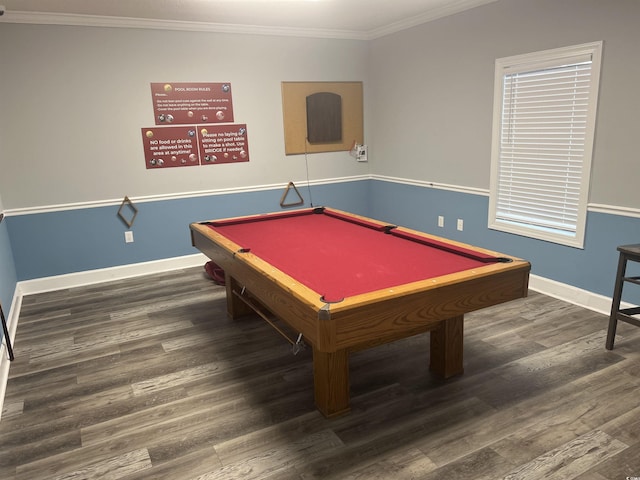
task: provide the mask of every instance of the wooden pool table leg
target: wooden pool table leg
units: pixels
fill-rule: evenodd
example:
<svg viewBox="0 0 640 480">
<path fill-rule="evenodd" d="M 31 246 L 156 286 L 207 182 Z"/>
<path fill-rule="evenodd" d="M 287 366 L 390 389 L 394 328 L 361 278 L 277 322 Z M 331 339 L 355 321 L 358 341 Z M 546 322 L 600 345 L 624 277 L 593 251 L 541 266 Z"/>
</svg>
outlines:
<svg viewBox="0 0 640 480">
<path fill-rule="evenodd" d="M 314 381 L 315 403 L 320 412 L 327 417 L 331 417 L 340 415 L 349 411 L 349 373 L 348 352 L 344 350 L 333 352 L 324 352 L 318 351 L 314 346 L 313 353 Z"/>
<path fill-rule="evenodd" d="M 430 331 L 430 370 L 441 377 L 446 378 L 463 373 L 463 314 L 440 322 L 438 327 Z"/>
</svg>

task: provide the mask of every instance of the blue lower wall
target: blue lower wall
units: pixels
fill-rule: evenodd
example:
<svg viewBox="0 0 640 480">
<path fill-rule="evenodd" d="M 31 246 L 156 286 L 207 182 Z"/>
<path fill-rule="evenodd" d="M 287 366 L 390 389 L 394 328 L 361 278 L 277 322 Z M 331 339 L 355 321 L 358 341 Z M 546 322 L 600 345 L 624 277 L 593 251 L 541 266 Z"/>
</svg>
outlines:
<svg viewBox="0 0 640 480">
<path fill-rule="evenodd" d="M 626 216 L 589 212 L 584 250 L 488 229 L 488 196 L 464 193 L 383 181 L 373 181 L 371 187 L 371 216 L 433 234 L 483 247 L 526 259 L 532 264 L 532 274 L 606 296 L 612 295 L 618 260 L 617 246 L 640 243 L 640 219 Z M 640 303 L 640 290 L 625 289 L 625 300 L 636 304 Z M 439 215 L 446 217 L 444 228 L 437 227 L 437 219 Z M 457 218 L 465 222 L 463 232 L 456 229 Z M 636 264 L 629 264 L 629 272 L 636 271 L 640 267 Z"/>
<path fill-rule="evenodd" d="M 117 215 L 119 206 L 98 207 L 46 213 L 11 216 L 6 219 L 15 261 L 16 280 L 20 281 L 188 255 L 199 252 L 191 246 L 189 223 L 212 219 L 262 213 L 281 210 L 280 203 L 284 190 L 279 189 L 135 203 L 138 212 L 132 227 L 134 243 L 124 243 L 124 232 L 129 229 Z M 308 187 L 297 188 L 306 203 L 295 208 L 310 206 L 309 195 L 315 206 L 323 205 L 367 215 L 369 182 L 364 180 L 311 187 L 311 196 Z M 287 202 L 298 199 L 292 189 L 287 196 Z"/>
<path fill-rule="evenodd" d="M 198 253 L 190 244 L 189 223 L 209 219 L 278 211 L 283 189 L 150 201 L 137 203 L 138 213 L 133 226 L 134 243 L 124 243 L 124 232 L 129 228 L 116 216 L 119 206 L 97 207 L 46 213 L 7 216 L 0 226 L 0 299 L 7 310 L 19 281 L 169 258 Z M 532 274 L 606 296 L 611 296 L 618 258 L 617 245 L 640 243 L 640 218 L 591 212 L 588 216 L 585 249 L 578 249 L 487 229 L 488 196 L 479 195 L 378 180 L 358 180 L 331 184 L 297 187 L 307 206 L 329 206 L 524 258 L 532 262 Z M 624 300 L 640 304 L 640 292 L 632 292 Z M 456 225 L 457 218 L 464 219 L 464 231 L 457 231 Z M 437 227 L 438 215 L 445 216 L 445 227 Z M 287 201 L 296 200 L 295 191 L 290 191 Z"/>
<path fill-rule="evenodd" d="M 17 278 L 13 255 L 9 238 L 7 217 L 0 224 L 0 299 L 5 315 L 9 315 L 9 310 L 11 306 L 16 286 Z"/>
</svg>

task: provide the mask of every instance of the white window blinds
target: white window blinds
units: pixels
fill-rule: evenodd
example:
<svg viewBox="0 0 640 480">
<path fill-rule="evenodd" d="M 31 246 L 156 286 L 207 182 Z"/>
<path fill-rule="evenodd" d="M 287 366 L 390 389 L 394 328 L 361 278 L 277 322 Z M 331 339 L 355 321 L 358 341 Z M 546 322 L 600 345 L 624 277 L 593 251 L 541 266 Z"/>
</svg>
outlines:
<svg viewBox="0 0 640 480">
<path fill-rule="evenodd" d="M 594 72 L 594 53 L 581 48 L 576 52 L 558 51 L 555 59 L 551 51 L 538 56 L 527 56 L 528 62 L 517 56 L 518 63 L 510 64 L 506 58 L 496 63 L 497 82 L 499 73 L 500 89 L 495 91 L 500 97 L 498 122 L 494 116 L 494 149 L 492 161 L 492 182 L 490 207 L 490 227 L 581 247 L 584 229 L 593 136 L 598 77 Z"/>
</svg>

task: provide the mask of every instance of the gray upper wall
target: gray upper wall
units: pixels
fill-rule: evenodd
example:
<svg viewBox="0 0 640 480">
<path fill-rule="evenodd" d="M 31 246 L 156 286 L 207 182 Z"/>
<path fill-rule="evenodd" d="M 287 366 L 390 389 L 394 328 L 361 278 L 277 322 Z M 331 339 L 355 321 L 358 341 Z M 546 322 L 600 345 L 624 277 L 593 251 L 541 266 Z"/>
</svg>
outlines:
<svg viewBox="0 0 640 480">
<path fill-rule="evenodd" d="M 367 43 L 358 41 L 117 28 L 13 24 L 0 24 L 0 168 L 0 191 L 5 209 L 13 209 L 146 196 L 165 195 L 269 185 L 282 185 L 307 179 L 304 155 L 285 156 L 281 88 L 281 81 L 363 81 L 366 75 Z M 247 123 L 250 159 L 248 163 L 146 170 L 142 147 L 141 128 L 154 126 L 150 82 L 231 82 L 233 95 L 234 123 Z M 308 162 L 310 179 L 366 175 L 369 166 L 357 163 L 347 152 L 310 155 Z"/>
<path fill-rule="evenodd" d="M 640 167 L 636 144 L 640 133 L 640 62 L 636 61 L 640 38 L 640 0 L 500 0 L 496 2 L 371 41 L 341 40 L 136 29 L 42 25 L 0 24 L 0 195 L 6 210 L 134 197 L 176 194 L 286 183 L 372 174 L 488 190 L 489 180 L 494 69 L 495 58 L 601 40 L 604 44 L 590 204 L 639 208 Z M 150 82 L 227 81 L 232 83 L 235 123 L 247 123 L 251 159 L 249 163 L 153 171 L 145 170 L 140 129 L 154 124 L 149 86 Z M 365 140 L 369 147 L 369 164 L 359 164 L 345 152 L 304 156 L 284 155 L 281 97 L 281 81 L 344 81 L 363 80 L 365 87 Z"/>
<path fill-rule="evenodd" d="M 603 40 L 603 56 L 589 203 L 640 209 L 640 155 L 637 148 L 640 135 L 640 62 L 637 57 L 640 44 L 640 0 L 502 0 L 372 41 L 370 51 L 370 90 L 369 103 L 371 168 L 373 174 L 482 189 L 489 189 L 495 59 L 503 57 Z"/>
</svg>

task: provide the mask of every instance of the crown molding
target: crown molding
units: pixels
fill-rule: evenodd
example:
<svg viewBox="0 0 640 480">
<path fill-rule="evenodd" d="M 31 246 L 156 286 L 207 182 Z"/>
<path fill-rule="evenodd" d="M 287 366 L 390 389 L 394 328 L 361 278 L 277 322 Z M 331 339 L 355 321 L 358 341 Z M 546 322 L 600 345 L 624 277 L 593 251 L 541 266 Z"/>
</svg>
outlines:
<svg viewBox="0 0 640 480">
<path fill-rule="evenodd" d="M 236 34 L 305 37 L 356 40 L 372 40 L 438 19 L 493 2 L 498 0 L 454 0 L 440 7 L 434 8 L 422 14 L 375 29 L 367 31 L 287 27 L 274 27 L 255 25 L 229 24 L 140 18 L 75 14 L 63 14 L 43 12 L 7 11 L 3 16 L 0 23 L 8 23 L 81 26 L 142 29 L 189 31 Z"/>
<path fill-rule="evenodd" d="M 342 30 L 284 27 L 273 27 L 253 25 L 227 24 L 138 18 L 72 14 L 60 14 L 39 12 L 7 11 L 3 16 L 0 23 L 79 26 L 142 29 L 170 30 L 235 34 L 281 36 L 305 37 L 339 39 L 368 40 L 369 34 L 362 32 Z"/>
<path fill-rule="evenodd" d="M 423 24 L 448 16 L 487 4 L 495 2 L 498 0 L 460 0 L 450 2 L 440 7 L 431 9 L 425 13 L 372 30 L 368 32 L 368 39 L 371 40 L 382 37 Z"/>
</svg>

